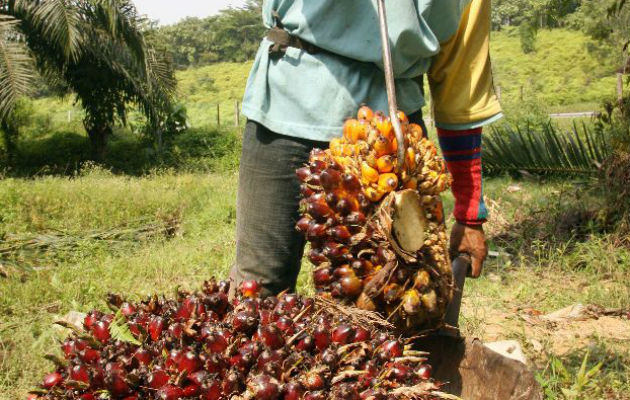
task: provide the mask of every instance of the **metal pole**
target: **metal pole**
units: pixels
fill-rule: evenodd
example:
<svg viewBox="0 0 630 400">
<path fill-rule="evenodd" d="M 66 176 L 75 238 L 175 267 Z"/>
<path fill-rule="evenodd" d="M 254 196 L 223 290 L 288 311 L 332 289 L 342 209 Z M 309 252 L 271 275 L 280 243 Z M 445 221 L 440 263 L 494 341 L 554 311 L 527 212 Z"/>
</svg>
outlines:
<svg viewBox="0 0 630 400">
<path fill-rule="evenodd" d="M 397 141 L 397 154 L 398 160 L 396 168 L 396 172 L 400 173 L 403 167 L 405 158 L 404 139 L 401 125 L 397 115 L 398 109 L 396 99 L 395 84 L 389 39 L 384 0 L 377 0 L 382 46 L 383 61 L 385 73 L 385 78 L 389 109 L 390 118 L 392 123 Z"/>
</svg>

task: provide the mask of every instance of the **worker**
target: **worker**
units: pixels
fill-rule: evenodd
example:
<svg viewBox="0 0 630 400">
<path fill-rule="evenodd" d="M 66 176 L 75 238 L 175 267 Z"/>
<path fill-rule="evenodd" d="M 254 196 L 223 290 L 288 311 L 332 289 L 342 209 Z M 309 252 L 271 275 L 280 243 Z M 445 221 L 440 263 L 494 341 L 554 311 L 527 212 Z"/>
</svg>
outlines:
<svg viewBox="0 0 630 400">
<path fill-rule="evenodd" d="M 236 224 L 236 260 L 230 276 L 236 284 L 245 279 L 256 279 L 262 284 L 264 296 L 295 288 L 306 239 L 295 230 L 300 192 L 295 170 L 308 162 L 312 148 L 328 148 L 328 140 L 341 135 L 344 120 L 355 114 L 360 105 L 365 104 L 375 110 L 388 110 L 383 68 L 381 44 L 376 2 L 367 0 L 265 0 L 262 5 L 263 21 L 269 31 L 261 44 L 250 73 L 241 110 L 248 119 L 244 132 L 238 184 Z M 468 254 L 472 261 L 470 276 L 480 276 L 487 249 L 482 224 L 486 221 L 487 213 L 482 194 L 481 158 L 481 131 L 483 126 L 501 118 L 501 109 L 493 90 L 489 54 L 490 0 L 386 0 L 386 8 L 398 104 L 412 122 L 423 124 L 421 109 L 425 103 L 421 81 L 426 73 L 430 87 L 434 120 L 447 166 L 454 179 L 452 189 L 455 198 L 454 223 L 450 238 L 451 255 Z"/>
</svg>

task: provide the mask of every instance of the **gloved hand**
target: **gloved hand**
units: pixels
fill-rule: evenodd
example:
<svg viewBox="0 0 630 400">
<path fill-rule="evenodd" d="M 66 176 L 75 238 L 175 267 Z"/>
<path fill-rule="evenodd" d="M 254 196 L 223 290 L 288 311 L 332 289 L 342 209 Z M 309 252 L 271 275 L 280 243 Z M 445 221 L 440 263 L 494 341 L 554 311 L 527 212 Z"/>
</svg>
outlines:
<svg viewBox="0 0 630 400">
<path fill-rule="evenodd" d="M 482 225 L 464 225 L 456 222 L 452 227 L 450 240 L 449 251 L 452 260 L 461 254 L 465 254 L 471 257 L 471 269 L 468 275 L 474 278 L 479 277 L 482 271 L 483 264 L 488 254 L 488 250 Z"/>
</svg>

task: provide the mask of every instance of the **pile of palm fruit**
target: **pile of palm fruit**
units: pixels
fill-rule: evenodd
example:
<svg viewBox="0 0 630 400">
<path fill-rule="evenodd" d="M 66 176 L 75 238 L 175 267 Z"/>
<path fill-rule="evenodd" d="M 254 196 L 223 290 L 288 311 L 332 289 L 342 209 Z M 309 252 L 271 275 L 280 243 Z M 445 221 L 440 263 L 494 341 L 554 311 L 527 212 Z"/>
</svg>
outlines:
<svg viewBox="0 0 630 400">
<path fill-rule="evenodd" d="M 452 293 L 452 277 L 440 193 L 449 187 L 451 178 L 433 143 L 426 138 L 421 126 L 409 122 L 404 112 L 397 115 L 402 127 L 404 142 L 398 144 L 390 118 L 365 106 L 359 109 L 356 119 L 346 120 L 342 137 L 331 140 L 328 150 L 315 149 L 311 152 L 309 164 L 296 171 L 301 183 L 301 218 L 297 223 L 297 229 L 304 234 L 310 244 L 309 259 L 315 266 L 313 276 L 318 293 L 367 310 L 379 312 L 402 332 L 412 334 L 439 327 Z M 398 146 L 404 146 L 404 159 L 400 166 L 397 156 Z"/>
<path fill-rule="evenodd" d="M 440 398 L 439 384 L 431 378 L 431 368 L 426 362 L 425 353 L 413 349 L 382 326 L 385 322 L 367 313 L 348 310 L 322 299 L 305 298 L 294 294 L 284 294 L 263 299 L 257 296 L 258 286 L 255 281 L 245 281 L 233 302 L 228 300 L 229 283 L 212 280 L 205 283 L 201 291 L 194 293 L 180 291 L 175 299 L 153 297 L 137 303 L 125 301 L 117 296 L 110 296 L 109 303 L 113 312 L 92 311 L 86 315 L 81 328 L 72 327 L 73 332 L 61 345 L 61 355 L 48 357 L 56 363 L 56 369 L 44 377 L 40 389 L 32 392 L 29 399 L 68 399 L 85 400 L 108 399 L 139 400 L 143 399 L 266 400 L 358 400 L 435 399 Z"/>
</svg>

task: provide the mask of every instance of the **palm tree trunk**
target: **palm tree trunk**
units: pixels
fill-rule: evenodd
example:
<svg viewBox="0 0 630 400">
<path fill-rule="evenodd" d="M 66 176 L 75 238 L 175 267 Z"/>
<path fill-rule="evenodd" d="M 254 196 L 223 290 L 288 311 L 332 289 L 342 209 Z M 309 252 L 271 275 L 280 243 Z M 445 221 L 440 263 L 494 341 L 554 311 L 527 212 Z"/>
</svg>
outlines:
<svg viewBox="0 0 630 400">
<path fill-rule="evenodd" d="M 104 126 L 101 125 L 97 126 L 85 127 L 88 134 L 90 141 L 92 156 L 93 160 L 98 161 L 103 161 L 105 155 L 107 142 L 109 137 L 112 133 L 112 130 L 110 126 L 106 125 Z"/>
</svg>

